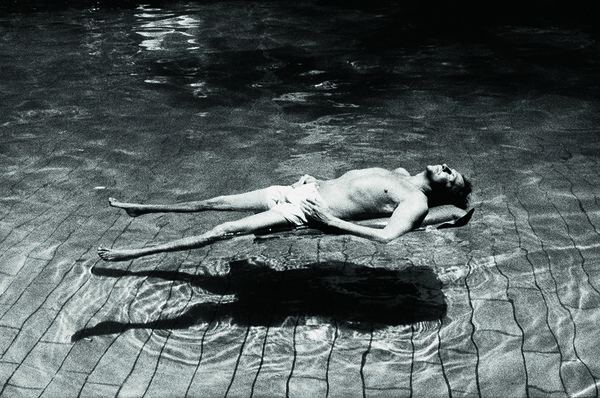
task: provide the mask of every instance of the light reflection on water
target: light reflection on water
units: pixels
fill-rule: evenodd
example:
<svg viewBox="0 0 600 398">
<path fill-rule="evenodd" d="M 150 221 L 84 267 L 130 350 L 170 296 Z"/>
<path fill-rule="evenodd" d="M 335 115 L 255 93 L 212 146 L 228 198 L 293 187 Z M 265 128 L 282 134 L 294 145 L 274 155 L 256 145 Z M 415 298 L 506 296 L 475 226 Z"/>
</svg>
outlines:
<svg viewBox="0 0 600 398">
<path fill-rule="evenodd" d="M 600 215 L 595 187 L 598 174 L 598 52 L 595 35 L 583 26 L 489 26 L 481 37 L 440 34 L 406 21 L 400 9 L 361 9 L 254 3 L 181 3 L 112 10 L 101 8 L 5 17 L 0 43 L 2 79 L 0 182 L 5 189 L 0 212 L 0 247 L 2 283 L 1 364 L 32 363 L 43 377 L 26 391 L 52 391 L 56 380 L 71 380 L 75 392 L 86 382 L 119 386 L 123 395 L 180 395 L 205 388 L 224 394 L 283 391 L 338 396 L 382 391 L 445 394 L 449 391 L 491 395 L 515 385 L 515 392 L 559 391 L 571 395 L 593 391 L 600 373 L 597 362 L 598 234 Z M 131 219 L 106 205 L 109 196 L 148 203 L 188 200 L 293 181 L 305 173 L 331 178 L 354 167 L 405 167 L 412 172 L 442 160 L 474 177 L 476 215 L 468 226 L 457 230 L 416 232 L 386 247 L 346 237 L 284 236 L 263 240 L 237 239 L 195 251 L 109 265 L 100 263 L 93 251 L 99 244 L 138 246 L 197 233 L 236 214 L 160 215 Z M 25 377 L 17 369 L 6 385 L 21 386 Z M 83 371 L 86 381 L 72 375 Z"/>
</svg>

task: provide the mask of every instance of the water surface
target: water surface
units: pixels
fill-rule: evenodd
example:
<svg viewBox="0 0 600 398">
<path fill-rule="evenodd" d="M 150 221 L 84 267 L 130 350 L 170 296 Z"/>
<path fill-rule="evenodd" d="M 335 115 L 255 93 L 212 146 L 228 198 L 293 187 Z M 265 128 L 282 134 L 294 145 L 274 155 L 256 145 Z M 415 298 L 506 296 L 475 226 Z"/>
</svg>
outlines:
<svg viewBox="0 0 600 398">
<path fill-rule="evenodd" d="M 0 166 L 0 395 L 13 396 L 414 396 L 595 396 L 600 372 L 596 337 L 600 298 L 598 177 L 600 53 L 597 32 L 584 18 L 575 23 L 559 18 L 496 19 L 459 28 L 424 20 L 422 12 L 385 5 L 341 7 L 308 2 L 291 5 L 266 2 L 163 2 L 150 5 L 69 7 L 31 12 L 11 11 L 0 18 Z M 329 179 L 357 167 L 404 167 L 416 174 L 427 164 L 445 162 L 473 178 L 474 220 L 460 229 L 417 231 L 385 246 L 353 237 L 285 233 L 261 238 L 241 237 L 197 250 L 154 256 L 123 263 L 104 263 L 95 255 L 96 246 L 141 246 L 198 233 L 240 214 L 224 213 L 149 215 L 133 219 L 107 205 L 107 197 L 151 203 L 175 202 L 293 182 L 305 173 Z"/>
</svg>

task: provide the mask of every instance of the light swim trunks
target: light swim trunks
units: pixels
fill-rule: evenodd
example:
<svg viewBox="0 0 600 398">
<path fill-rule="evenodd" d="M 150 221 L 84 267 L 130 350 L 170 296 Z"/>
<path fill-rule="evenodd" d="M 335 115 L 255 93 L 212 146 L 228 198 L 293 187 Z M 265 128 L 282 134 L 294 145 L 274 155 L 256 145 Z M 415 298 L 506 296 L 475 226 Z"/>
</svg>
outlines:
<svg viewBox="0 0 600 398">
<path fill-rule="evenodd" d="M 307 224 L 308 220 L 300 205 L 301 201 L 306 199 L 317 200 L 324 202 L 318 191 L 318 186 L 316 182 L 311 182 L 300 185 L 288 186 L 273 186 L 266 189 L 267 193 L 267 202 L 270 210 L 277 212 L 284 217 L 287 221 L 296 226 L 302 226 Z"/>
</svg>

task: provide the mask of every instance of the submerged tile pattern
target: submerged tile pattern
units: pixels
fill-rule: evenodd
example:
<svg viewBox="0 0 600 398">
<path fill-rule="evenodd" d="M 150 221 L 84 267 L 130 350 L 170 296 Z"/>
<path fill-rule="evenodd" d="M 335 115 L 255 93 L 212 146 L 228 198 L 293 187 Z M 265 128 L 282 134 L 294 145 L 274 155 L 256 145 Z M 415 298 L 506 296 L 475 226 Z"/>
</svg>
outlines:
<svg viewBox="0 0 600 398">
<path fill-rule="evenodd" d="M 155 256 L 124 263 L 102 263 L 92 250 L 99 241 L 128 246 L 172 237 L 168 226 L 185 224 L 185 215 L 147 216 L 133 220 L 115 210 L 86 217 L 78 200 L 62 200 L 27 211 L 17 198 L 3 215 L 3 223 L 15 226 L 2 232 L 3 267 L 0 323 L 2 396 L 248 396 L 277 395 L 300 396 L 536 396 L 595 396 L 598 373 L 596 331 L 598 311 L 598 202 L 590 187 L 597 166 L 579 156 L 525 174 L 516 182 L 505 181 L 481 194 L 490 199 L 479 202 L 473 222 L 462 229 L 416 232 L 387 246 L 351 237 L 285 233 L 266 237 L 241 237 L 189 252 Z M 21 169 L 12 180 L 15 187 L 43 168 Z M 26 201 L 32 202 L 42 194 L 33 192 Z"/>
<path fill-rule="evenodd" d="M 188 9 L 120 11 L 90 10 L 82 16 L 65 13 L 14 17 L 2 31 L 2 94 L 10 105 L 0 107 L 0 397 L 120 396 L 229 397 L 257 396 L 324 397 L 438 397 L 597 396 L 600 367 L 597 334 L 600 315 L 599 177 L 598 54 L 594 38 L 579 28 L 507 27 L 487 30 L 489 41 L 440 37 L 383 28 L 380 32 L 408 34 L 397 52 L 380 47 L 381 57 L 364 50 L 353 29 L 390 22 L 379 14 L 334 10 L 324 20 L 252 2 L 238 12 L 214 2 L 189 16 Z M 154 256 L 123 263 L 103 263 L 95 253 L 97 245 L 140 246 L 198 233 L 237 214 L 225 213 L 147 215 L 133 219 L 107 205 L 107 197 L 146 202 L 182 201 L 291 181 L 306 172 L 330 178 L 350 168 L 403 165 L 413 172 L 440 159 L 466 172 L 475 180 L 475 215 L 469 225 L 458 229 L 417 231 L 386 246 L 347 236 L 294 233 L 240 237 L 195 250 Z M 302 25 L 304 38 L 285 30 L 291 22 Z M 239 36 L 225 36 L 233 19 Z M 335 19 L 344 22 L 334 35 L 329 29 Z"/>
</svg>

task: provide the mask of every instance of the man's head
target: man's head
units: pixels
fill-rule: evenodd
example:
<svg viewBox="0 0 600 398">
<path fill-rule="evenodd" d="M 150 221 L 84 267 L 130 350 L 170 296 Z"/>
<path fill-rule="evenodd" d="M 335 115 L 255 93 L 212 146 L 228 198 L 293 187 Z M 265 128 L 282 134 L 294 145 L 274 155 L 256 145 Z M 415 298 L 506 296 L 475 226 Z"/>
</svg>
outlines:
<svg viewBox="0 0 600 398">
<path fill-rule="evenodd" d="M 468 197 L 472 190 L 472 186 L 469 180 L 464 176 L 455 170 L 450 168 L 445 164 L 441 165 L 427 166 L 425 174 L 433 191 L 429 197 L 431 202 L 429 207 L 446 204 L 452 204 L 460 208 L 466 209 L 468 205 Z"/>
</svg>

